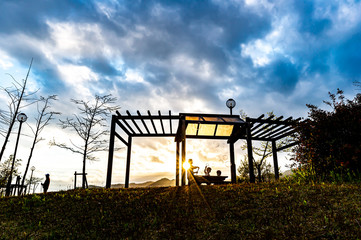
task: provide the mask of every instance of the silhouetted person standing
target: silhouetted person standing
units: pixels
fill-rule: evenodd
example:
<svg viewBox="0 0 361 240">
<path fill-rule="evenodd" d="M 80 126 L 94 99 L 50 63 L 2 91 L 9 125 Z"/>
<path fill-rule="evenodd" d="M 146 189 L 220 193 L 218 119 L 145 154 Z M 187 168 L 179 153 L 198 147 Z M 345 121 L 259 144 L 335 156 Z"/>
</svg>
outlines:
<svg viewBox="0 0 361 240">
<path fill-rule="evenodd" d="M 48 174 L 44 175 L 46 176 L 46 178 L 45 182 L 41 184 L 43 187 L 44 193 L 47 193 L 48 187 L 49 189 L 50 179 L 50 175 Z"/>
</svg>

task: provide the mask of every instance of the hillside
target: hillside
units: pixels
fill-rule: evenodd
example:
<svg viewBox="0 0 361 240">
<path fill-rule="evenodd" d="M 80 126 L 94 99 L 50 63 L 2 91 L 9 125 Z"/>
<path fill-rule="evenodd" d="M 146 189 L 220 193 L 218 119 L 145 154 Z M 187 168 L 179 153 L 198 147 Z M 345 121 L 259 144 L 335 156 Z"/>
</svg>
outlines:
<svg viewBox="0 0 361 240">
<path fill-rule="evenodd" d="M 356 184 L 340 185 L 327 184 L 307 185 L 273 183 L 269 184 L 244 184 L 240 185 L 175 187 L 123 189 L 81 189 L 20 197 L 0 198 L 0 239 L 65 239 L 219 239 L 354 239 L 361 238 L 361 186 Z"/>
<path fill-rule="evenodd" d="M 170 180 L 167 178 L 163 178 L 156 181 L 149 181 L 142 183 L 130 183 L 129 186 L 131 188 L 136 188 L 153 187 L 166 187 L 175 186 L 175 181 L 174 179 Z M 124 188 L 124 184 L 113 184 L 112 183 L 111 188 Z"/>
</svg>

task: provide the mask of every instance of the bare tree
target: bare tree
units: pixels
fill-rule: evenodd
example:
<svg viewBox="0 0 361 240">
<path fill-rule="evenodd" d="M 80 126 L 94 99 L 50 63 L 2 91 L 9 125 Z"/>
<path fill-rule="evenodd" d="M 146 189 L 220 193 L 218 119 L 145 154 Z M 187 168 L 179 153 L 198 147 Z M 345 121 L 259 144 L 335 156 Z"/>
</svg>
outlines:
<svg viewBox="0 0 361 240">
<path fill-rule="evenodd" d="M 50 142 L 50 145 L 55 146 L 72 151 L 74 153 L 82 154 L 83 158 L 82 187 L 85 188 L 85 180 L 86 160 L 96 160 L 96 157 L 92 155 L 97 152 L 108 150 L 107 140 L 103 137 L 108 136 L 109 132 L 106 128 L 106 118 L 113 112 L 119 109 L 119 106 L 113 106 L 116 100 L 117 99 L 110 96 L 112 95 L 106 95 L 102 96 L 95 96 L 95 101 L 92 105 L 90 102 L 86 102 L 82 100 L 71 100 L 74 104 L 78 105 L 79 114 L 74 114 L 74 118 L 68 118 L 65 120 L 60 120 L 60 124 L 63 129 L 69 128 L 74 131 L 82 139 L 82 144 L 75 144 L 70 140 L 71 145 L 63 143 L 58 143 L 54 140 Z"/>
<path fill-rule="evenodd" d="M 40 135 L 43 130 L 49 123 L 53 118 L 54 115 L 57 115 L 61 113 L 57 112 L 49 111 L 50 105 L 50 101 L 54 100 L 58 100 L 56 95 L 52 95 L 47 97 L 46 98 L 41 96 L 37 104 L 37 108 L 38 116 L 35 118 L 36 122 L 36 127 L 35 131 L 29 124 L 29 126 L 34 135 L 34 138 L 32 144 L 30 153 L 28 159 L 24 174 L 22 180 L 22 187 L 24 184 L 25 180 L 28 170 L 30 163 L 36 144 L 44 139 L 40 137 Z M 18 188 L 21 189 L 23 188 Z"/>
<path fill-rule="evenodd" d="M 257 158 L 256 160 L 253 156 L 253 163 L 257 172 L 256 176 L 257 176 L 259 182 L 263 182 L 263 176 L 269 172 L 269 167 L 266 162 L 265 162 L 268 157 L 272 157 L 273 153 L 272 148 L 272 143 L 271 145 L 269 141 L 262 141 L 259 146 L 253 146 L 253 154 L 258 157 Z M 276 143 L 276 147 L 277 149 L 287 145 L 293 140 L 292 136 L 291 136 L 283 138 Z M 276 118 L 272 110 L 272 112 L 267 113 L 273 120 L 276 119 Z M 247 149 L 247 145 L 243 145 L 241 150 L 245 150 Z M 242 117 L 246 117 L 245 113 L 241 110 L 241 115 Z M 287 152 L 290 151 L 290 148 L 288 148 L 281 151 Z M 243 169 L 238 169 L 239 172 L 243 171 Z M 266 173 L 262 173 L 262 169 L 264 172 Z M 272 131 L 270 131 L 271 135 Z"/>
<path fill-rule="evenodd" d="M 21 108 L 23 108 L 35 102 L 35 101 L 29 98 L 37 92 L 26 93 L 26 88 L 27 82 L 32 65 L 33 59 L 32 59 L 25 79 L 20 82 L 16 81 L 14 77 L 9 74 L 9 75 L 13 80 L 13 87 L 9 88 L 1 88 L 6 94 L 10 99 L 8 106 L 8 111 L 0 110 L 0 123 L 8 129 L 1 129 L 0 134 L 5 138 L 0 154 L 0 163 L 2 158 L 11 133 L 12 133 L 13 126 L 16 121 L 16 118 Z M 32 100 L 31 102 L 26 104 L 27 105 L 22 105 L 23 100 L 27 101 Z"/>
</svg>

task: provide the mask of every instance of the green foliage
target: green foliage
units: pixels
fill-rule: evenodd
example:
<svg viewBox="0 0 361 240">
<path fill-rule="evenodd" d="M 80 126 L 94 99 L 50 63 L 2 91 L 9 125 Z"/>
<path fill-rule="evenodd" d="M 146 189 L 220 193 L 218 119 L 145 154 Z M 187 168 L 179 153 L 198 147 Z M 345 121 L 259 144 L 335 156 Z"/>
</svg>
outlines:
<svg viewBox="0 0 361 240">
<path fill-rule="evenodd" d="M 355 184 L 340 185 L 336 184 L 297 184 L 264 183 L 260 184 L 247 184 L 208 186 L 193 186 L 161 188 L 125 189 L 81 189 L 52 193 L 0 198 L 0 239 L 188 239 L 300 239 L 356 239 L 361 237 L 361 208 L 359 202 L 361 195 L 360 186 Z"/>
<path fill-rule="evenodd" d="M 301 123 L 298 129 L 300 143 L 296 150 L 296 154 L 295 159 L 303 169 L 308 168 L 315 174 L 314 178 L 331 181 L 335 180 L 335 176 L 342 176 L 343 179 L 348 180 L 343 176 L 348 173 L 354 175 L 361 172 L 361 95 L 359 94 L 352 100 L 345 99 L 342 91 L 338 89 L 337 95 L 329 93 L 332 102 L 324 102 L 332 108 L 332 111 L 323 110 L 313 105 L 306 105 L 310 108 L 309 119 Z"/>
</svg>

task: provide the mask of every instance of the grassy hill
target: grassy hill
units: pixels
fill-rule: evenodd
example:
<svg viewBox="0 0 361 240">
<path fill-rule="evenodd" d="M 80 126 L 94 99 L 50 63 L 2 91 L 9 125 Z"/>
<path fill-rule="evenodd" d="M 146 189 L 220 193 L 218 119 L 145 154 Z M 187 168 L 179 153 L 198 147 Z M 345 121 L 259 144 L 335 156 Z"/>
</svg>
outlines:
<svg viewBox="0 0 361 240">
<path fill-rule="evenodd" d="M 36 239 L 135 239 L 354 239 L 361 238 L 361 186 L 356 184 L 338 185 L 329 184 L 303 185 L 279 183 L 269 184 L 250 184 L 217 186 L 149 188 L 119 189 L 81 189 L 20 197 L 0 198 L 0 239 L 23 239 L 27 238 Z"/>
</svg>

